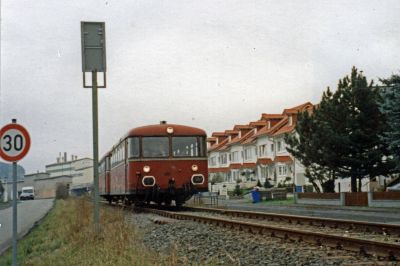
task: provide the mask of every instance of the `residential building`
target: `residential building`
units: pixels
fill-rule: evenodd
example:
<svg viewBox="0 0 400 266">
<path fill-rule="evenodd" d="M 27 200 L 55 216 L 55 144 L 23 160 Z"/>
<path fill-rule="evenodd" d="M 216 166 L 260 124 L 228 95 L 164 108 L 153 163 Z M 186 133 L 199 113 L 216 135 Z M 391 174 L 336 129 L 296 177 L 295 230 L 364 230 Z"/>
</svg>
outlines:
<svg viewBox="0 0 400 266">
<path fill-rule="evenodd" d="M 285 134 L 293 134 L 297 120 L 298 113 L 307 110 L 312 110 L 313 105 L 308 102 L 301 105 L 291 108 L 283 110 L 282 114 L 269 114 L 263 113 L 258 121 L 251 122 L 247 125 L 235 125 L 233 129 L 222 132 L 213 133 L 211 138 L 207 139 L 208 143 L 209 159 L 209 171 L 212 176 L 215 172 L 223 176 L 225 183 L 230 184 L 239 180 L 245 183 L 251 183 L 259 180 L 263 183 L 267 178 L 272 185 L 285 184 L 294 184 L 297 186 L 302 186 L 306 184 L 307 180 L 304 174 L 304 167 L 289 154 L 284 138 Z"/>
</svg>

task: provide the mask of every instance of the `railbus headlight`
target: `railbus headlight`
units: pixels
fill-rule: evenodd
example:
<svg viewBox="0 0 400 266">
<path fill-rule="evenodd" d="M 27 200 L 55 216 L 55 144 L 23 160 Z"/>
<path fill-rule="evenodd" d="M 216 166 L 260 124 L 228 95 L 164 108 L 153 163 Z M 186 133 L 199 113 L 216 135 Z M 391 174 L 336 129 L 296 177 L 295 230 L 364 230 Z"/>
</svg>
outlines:
<svg viewBox="0 0 400 266">
<path fill-rule="evenodd" d="M 192 184 L 196 185 L 200 185 L 204 183 L 205 180 L 203 175 L 201 174 L 194 174 L 191 179 Z"/>
<path fill-rule="evenodd" d="M 144 176 L 142 180 L 142 185 L 145 187 L 151 187 L 155 185 L 155 177 L 153 176 Z"/>
<path fill-rule="evenodd" d="M 143 171 L 146 173 L 149 173 L 151 169 L 149 165 L 148 167 L 147 165 L 143 167 Z"/>
<path fill-rule="evenodd" d="M 198 166 L 195 164 L 193 164 L 192 167 L 192 171 L 196 172 L 197 170 L 198 172 Z"/>
</svg>

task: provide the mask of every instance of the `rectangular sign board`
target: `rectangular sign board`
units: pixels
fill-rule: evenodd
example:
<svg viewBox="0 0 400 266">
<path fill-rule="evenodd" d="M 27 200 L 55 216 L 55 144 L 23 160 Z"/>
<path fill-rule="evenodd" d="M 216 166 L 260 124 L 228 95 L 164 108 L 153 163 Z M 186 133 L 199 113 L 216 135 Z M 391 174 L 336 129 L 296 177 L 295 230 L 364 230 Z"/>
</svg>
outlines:
<svg viewBox="0 0 400 266">
<path fill-rule="evenodd" d="M 82 72 L 90 72 L 95 70 L 99 72 L 106 72 L 106 61 L 105 38 L 105 22 L 81 22 L 81 31 L 82 53 Z"/>
</svg>

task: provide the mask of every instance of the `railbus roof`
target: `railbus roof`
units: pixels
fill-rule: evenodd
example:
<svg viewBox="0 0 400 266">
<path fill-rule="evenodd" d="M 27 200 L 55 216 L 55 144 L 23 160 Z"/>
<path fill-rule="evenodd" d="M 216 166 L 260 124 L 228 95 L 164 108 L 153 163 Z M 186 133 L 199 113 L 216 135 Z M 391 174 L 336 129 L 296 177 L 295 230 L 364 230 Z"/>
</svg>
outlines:
<svg viewBox="0 0 400 266">
<path fill-rule="evenodd" d="M 183 125 L 171 124 L 157 124 L 155 125 L 151 125 L 134 128 L 129 131 L 122 139 L 125 139 L 126 137 L 141 136 L 166 136 L 170 135 L 175 136 L 206 136 L 206 132 L 204 130 L 197 128 Z M 167 128 L 172 128 L 174 133 L 167 133 Z"/>
</svg>

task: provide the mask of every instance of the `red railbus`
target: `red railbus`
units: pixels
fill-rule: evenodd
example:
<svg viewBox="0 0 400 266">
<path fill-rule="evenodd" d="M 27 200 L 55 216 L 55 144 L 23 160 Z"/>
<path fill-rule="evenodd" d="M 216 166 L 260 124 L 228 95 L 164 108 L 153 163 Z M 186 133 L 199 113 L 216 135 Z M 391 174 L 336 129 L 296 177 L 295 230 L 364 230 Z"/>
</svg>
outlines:
<svg viewBox="0 0 400 266">
<path fill-rule="evenodd" d="M 173 199 L 177 206 L 181 205 L 193 195 L 198 192 L 208 191 L 208 170 L 206 148 L 206 132 L 201 129 L 182 125 L 168 124 L 164 122 L 159 124 L 133 128 L 101 159 L 99 166 L 100 195 L 109 201 L 121 200 L 131 203 L 153 202 L 169 205 Z"/>
</svg>

